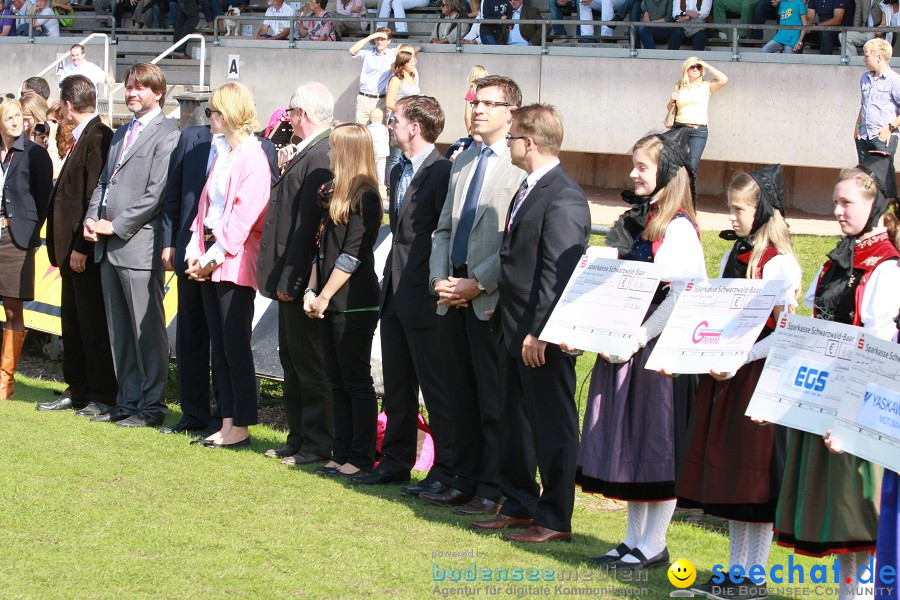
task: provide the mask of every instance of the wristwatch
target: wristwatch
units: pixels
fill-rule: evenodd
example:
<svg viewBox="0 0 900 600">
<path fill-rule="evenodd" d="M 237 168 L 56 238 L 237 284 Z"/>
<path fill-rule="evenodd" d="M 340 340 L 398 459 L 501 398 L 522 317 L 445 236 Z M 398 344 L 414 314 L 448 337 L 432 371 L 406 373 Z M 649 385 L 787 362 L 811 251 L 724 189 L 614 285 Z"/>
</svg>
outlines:
<svg viewBox="0 0 900 600">
<path fill-rule="evenodd" d="M 207 268 L 205 267 L 215 268 L 219 264 L 217 260 L 215 258 L 211 258 L 207 263 L 203 264 L 201 262 L 201 268 Z"/>
<path fill-rule="evenodd" d="M 481 282 L 476 279 L 475 280 L 475 285 L 476 287 L 479 291 L 484 292 L 486 291 L 484 287 L 481 283 Z"/>
<path fill-rule="evenodd" d="M 890 132 L 893 133 L 900 129 L 891 122 L 889 122 L 888 125 Z"/>
<path fill-rule="evenodd" d="M 681 11 L 680 15 L 678 16 L 681 17 L 686 16 L 686 12 L 685 11 Z"/>
</svg>

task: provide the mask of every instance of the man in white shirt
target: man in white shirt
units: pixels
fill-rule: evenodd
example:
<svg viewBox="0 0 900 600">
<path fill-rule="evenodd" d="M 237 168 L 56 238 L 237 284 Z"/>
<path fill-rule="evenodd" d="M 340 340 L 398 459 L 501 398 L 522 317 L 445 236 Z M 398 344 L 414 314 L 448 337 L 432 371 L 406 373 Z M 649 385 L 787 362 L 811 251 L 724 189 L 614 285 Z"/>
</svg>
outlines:
<svg viewBox="0 0 900 600">
<path fill-rule="evenodd" d="M 48 5 L 47 0 L 35 0 L 34 16 L 39 15 L 46 18 L 33 18 L 33 28 L 35 36 L 60 37 L 59 26 L 59 21 L 53 17 L 56 16 L 52 8 Z"/>
<path fill-rule="evenodd" d="M 357 123 L 366 124 L 373 109 L 378 108 L 384 110 L 387 84 L 392 74 L 392 66 L 396 57 L 396 50 L 389 48 L 392 36 L 392 31 L 386 27 L 376 29 L 371 35 L 360 40 L 349 49 L 350 55 L 364 62 L 361 70 L 359 92 L 357 96 L 356 115 Z M 374 41 L 374 48 L 365 46 Z"/>
<path fill-rule="evenodd" d="M 265 20 L 257 35 L 257 39 L 270 39 L 277 40 L 286 39 L 290 32 L 291 22 L 284 17 L 294 17 L 294 11 L 293 7 L 283 2 L 283 0 L 269 0 L 269 6 L 265 14 L 269 19 Z"/>
<path fill-rule="evenodd" d="M 107 74 L 102 68 L 95 64 L 86 60 L 86 52 L 84 46 L 80 44 L 75 44 L 70 49 L 71 64 L 66 65 L 63 71 L 60 81 L 72 75 L 82 75 L 88 78 L 95 86 L 98 92 L 102 91 L 107 82 Z"/>
<path fill-rule="evenodd" d="M 35 6 L 34 3 L 29 0 L 12 0 L 10 8 L 12 13 L 18 17 L 22 17 L 33 14 Z M 16 18 L 17 35 L 28 35 L 28 20 L 24 18 Z"/>
</svg>

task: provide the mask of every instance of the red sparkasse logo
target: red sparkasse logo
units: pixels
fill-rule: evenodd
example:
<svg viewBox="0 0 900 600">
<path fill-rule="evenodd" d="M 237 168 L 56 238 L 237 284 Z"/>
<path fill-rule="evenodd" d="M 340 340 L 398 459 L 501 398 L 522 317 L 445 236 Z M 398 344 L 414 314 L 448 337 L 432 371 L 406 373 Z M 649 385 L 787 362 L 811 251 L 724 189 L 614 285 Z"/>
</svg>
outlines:
<svg viewBox="0 0 900 600">
<path fill-rule="evenodd" d="M 695 328 L 691 339 L 694 344 L 718 344 L 722 334 L 721 330 L 710 328 L 707 321 L 702 321 Z"/>
<path fill-rule="evenodd" d="M 786 315 L 782 315 L 779 325 L 779 328 L 785 328 L 786 326 Z"/>
<path fill-rule="evenodd" d="M 865 345 L 864 336 L 865 335 L 860 335 L 860 337 L 858 343 L 858 348 L 859 350 L 863 350 Z"/>
</svg>

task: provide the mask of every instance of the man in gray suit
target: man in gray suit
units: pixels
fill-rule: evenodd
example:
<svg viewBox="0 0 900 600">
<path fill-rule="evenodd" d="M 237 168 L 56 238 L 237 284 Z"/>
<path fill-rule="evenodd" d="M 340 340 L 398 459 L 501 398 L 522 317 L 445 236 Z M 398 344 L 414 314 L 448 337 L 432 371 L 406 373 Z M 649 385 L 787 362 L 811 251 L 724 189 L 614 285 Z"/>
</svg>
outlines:
<svg viewBox="0 0 900 600">
<path fill-rule="evenodd" d="M 170 157 L 178 141 L 179 131 L 162 112 L 166 90 L 166 78 L 159 66 L 138 62 L 125 73 L 125 96 L 128 109 L 135 115 L 130 123 L 119 128 L 112 139 L 109 156 L 91 200 L 84 223 L 84 238 L 95 243 L 95 262 L 100 263 L 104 300 L 118 386 L 117 407 L 108 413 L 94 416 L 91 420 L 116 422 L 119 426 L 134 427 L 155 426 L 161 424 L 167 409 L 164 402 L 168 365 L 168 344 L 163 307 L 163 290 L 165 267 L 161 259 L 162 241 L 161 213 Z"/>
<path fill-rule="evenodd" d="M 476 80 L 476 99 L 471 102 L 474 132 L 481 136 L 483 143 L 466 151 L 457 158 L 452 168 L 448 193 L 433 239 L 430 267 L 431 287 L 438 297 L 442 344 L 447 351 L 446 374 L 449 390 L 448 397 L 453 397 L 454 447 L 457 453 L 457 479 L 449 491 L 437 494 L 422 492 L 419 497 L 435 504 L 456 506 L 455 512 L 468 515 L 495 514 L 503 500 L 499 485 L 499 467 L 500 391 L 498 373 L 498 336 L 489 330 L 487 313 L 494 310 L 498 299 L 499 256 L 508 206 L 525 177 L 524 171 L 512 165 L 506 139 L 511 123 L 511 111 L 521 105 L 521 91 L 513 80 L 501 76 L 490 76 Z"/>
</svg>

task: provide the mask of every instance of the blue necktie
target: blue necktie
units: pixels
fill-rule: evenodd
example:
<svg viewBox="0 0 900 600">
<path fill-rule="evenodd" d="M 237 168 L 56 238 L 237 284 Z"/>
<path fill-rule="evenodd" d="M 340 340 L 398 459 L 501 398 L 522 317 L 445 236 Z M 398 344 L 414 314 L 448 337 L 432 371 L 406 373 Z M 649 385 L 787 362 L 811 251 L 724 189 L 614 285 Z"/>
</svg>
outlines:
<svg viewBox="0 0 900 600">
<path fill-rule="evenodd" d="M 404 165 L 400 179 L 399 179 L 395 204 L 396 204 L 396 214 L 399 216 L 402 205 L 403 205 L 405 194 L 413 177 L 413 169 L 411 161 L 404 159 Z"/>
<path fill-rule="evenodd" d="M 456 268 L 466 264 L 468 248 L 468 242 L 473 226 L 479 199 L 483 185 L 488 159 L 492 153 L 491 147 L 485 145 L 479 158 L 461 210 L 459 221 L 451 252 L 451 262 Z"/>
</svg>

